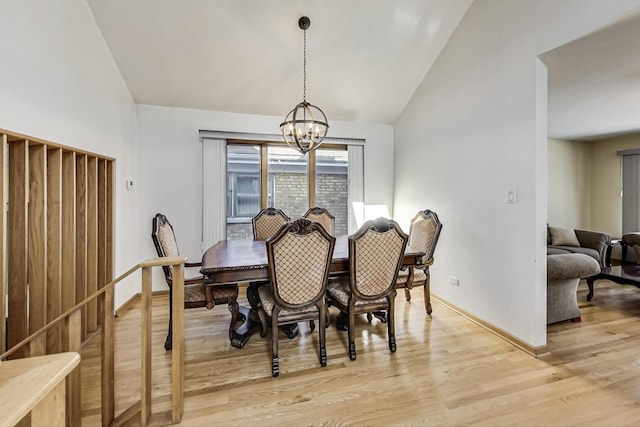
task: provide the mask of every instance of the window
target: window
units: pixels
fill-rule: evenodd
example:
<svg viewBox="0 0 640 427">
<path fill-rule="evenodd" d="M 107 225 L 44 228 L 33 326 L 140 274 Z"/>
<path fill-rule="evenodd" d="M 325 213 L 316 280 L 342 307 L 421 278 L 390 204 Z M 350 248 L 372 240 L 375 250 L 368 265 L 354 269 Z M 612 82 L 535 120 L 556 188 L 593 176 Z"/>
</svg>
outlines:
<svg viewBox="0 0 640 427">
<path fill-rule="evenodd" d="M 267 167 L 268 177 L 273 183 L 273 195 L 267 202 L 265 207 L 273 207 L 281 209 L 291 218 L 299 218 L 305 213 L 309 206 L 309 191 L 308 156 L 302 155 L 299 151 L 287 146 L 275 146 L 271 145 L 266 147 L 268 163 Z"/>
<path fill-rule="evenodd" d="M 336 217 L 336 233 L 346 234 L 348 227 L 348 156 L 346 146 L 330 146 L 302 155 L 296 150 L 285 145 L 264 142 L 244 143 L 229 141 L 227 145 L 227 220 L 226 239 L 252 238 L 251 220 L 262 208 L 273 207 L 281 209 L 291 218 L 301 217 L 309 207 L 318 206 L 324 207 Z"/>
<path fill-rule="evenodd" d="M 348 214 L 349 210 L 348 195 L 348 153 L 345 149 L 341 150 L 329 149 L 321 149 L 316 152 L 315 177 L 315 189 L 316 205 L 326 208 L 335 218 L 335 234 L 348 234 Z"/>
</svg>

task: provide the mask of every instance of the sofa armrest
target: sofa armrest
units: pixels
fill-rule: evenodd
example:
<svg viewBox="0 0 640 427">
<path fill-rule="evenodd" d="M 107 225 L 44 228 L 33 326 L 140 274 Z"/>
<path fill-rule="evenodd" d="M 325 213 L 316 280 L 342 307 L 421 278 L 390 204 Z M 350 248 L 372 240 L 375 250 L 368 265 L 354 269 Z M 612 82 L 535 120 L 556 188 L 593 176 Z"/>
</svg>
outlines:
<svg viewBox="0 0 640 427">
<path fill-rule="evenodd" d="M 594 249 L 599 253 L 600 263 L 603 267 L 606 261 L 605 259 L 606 252 L 611 243 L 611 237 L 608 233 L 592 231 L 580 230 L 574 230 L 579 243 L 582 247 Z"/>
</svg>

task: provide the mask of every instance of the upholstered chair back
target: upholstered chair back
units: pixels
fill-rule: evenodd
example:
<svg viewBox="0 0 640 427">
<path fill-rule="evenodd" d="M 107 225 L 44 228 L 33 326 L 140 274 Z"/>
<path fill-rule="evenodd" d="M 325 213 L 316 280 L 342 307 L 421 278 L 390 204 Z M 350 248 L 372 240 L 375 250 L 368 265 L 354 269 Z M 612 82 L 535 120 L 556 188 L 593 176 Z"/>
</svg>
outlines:
<svg viewBox="0 0 640 427">
<path fill-rule="evenodd" d="M 270 279 L 273 288 L 274 298 L 279 305 L 290 308 L 307 306 L 318 302 L 324 295 L 336 238 L 329 235 L 321 225 L 315 222 L 302 218 L 288 223 L 277 234 L 267 241 L 267 249 Z"/>
<path fill-rule="evenodd" d="M 267 208 L 260 211 L 252 220 L 253 231 L 254 239 L 259 240 L 265 240 L 271 237 L 286 223 L 291 219 L 281 210 L 273 208 Z"/>
<path fill-rule="evenodd" d="M 304 215 L 304 218 L 320 223 L 330 235 L 335 235 L 335 217 L 329 213 L 329 211 L 323 208 L 319 207 L 310 208 Z"/>
<path fill-rule="evenodd" d="M 369 299 L 374 299 L 388 294 L 391 289 L 395 290 L 398 271 L 401 266 L 408 237 L 394 220 L 384 218 L 380 218 L 374 221 L 367 221 L 354 235 L 349 237 L 349 245 L 351 269 L 351 291 L 360 298 Z"/>
<path fill-rule="evenodd" d="M 154 216 L 152 226 L 152 239 L 157 253 L 159 257 L 172 257 L 180 255 L 178 248 L 176 239 L 173 228 L 165 215 L 159 213 Z M 172 266 L 163 266 L 163 269 L 168 285 L 171 286 L 172 278 Z"/>
<path fill-rule="evenodd" d="M 430 210 L 425 210 L 417 213 L 417 215 L 412 219 L 410 231 L 409 246 L 413 249 L 424 251 L 426 255 L 425 261 L 432 260 L 442 227 L 440 222 L 436 213 Z"/>
</svg>

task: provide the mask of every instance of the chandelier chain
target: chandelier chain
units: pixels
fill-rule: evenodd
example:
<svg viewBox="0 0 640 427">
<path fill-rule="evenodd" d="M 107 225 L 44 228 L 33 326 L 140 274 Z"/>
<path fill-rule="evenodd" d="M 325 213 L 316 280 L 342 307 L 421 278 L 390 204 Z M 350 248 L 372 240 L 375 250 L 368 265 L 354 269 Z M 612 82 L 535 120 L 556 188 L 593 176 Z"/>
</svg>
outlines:
<svg viewBox="0 0 640 427">
<path fill-rule="evenodd" d="M 306 30 L 304 30 L 304 36 L 303 61 L 303 101 L 306 102 Z"/>
</svg>

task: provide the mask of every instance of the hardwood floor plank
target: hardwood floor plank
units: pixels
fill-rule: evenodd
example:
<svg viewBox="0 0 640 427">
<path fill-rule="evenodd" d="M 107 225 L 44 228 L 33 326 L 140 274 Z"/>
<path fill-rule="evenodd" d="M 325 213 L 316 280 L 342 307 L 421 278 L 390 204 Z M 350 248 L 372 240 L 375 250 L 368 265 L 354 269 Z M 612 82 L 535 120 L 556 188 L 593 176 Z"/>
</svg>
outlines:
<svg viewBox="0 0 640 427">
<path fill-rule="evenodd" d="M 563 322 L 548 326 L 549 354 L 536 359 L 435 301 L 433 317 L 425 316 L 421 297 L 415 293 L 413 304 L 398 298 L 396 304 L 397 353 L 389 353 L 386 337 L 386 325 L 375 319 L 370 325 L 362 315 L 357 322 L 357 361 L 349 361 L 345 333 L 330 326 L 327 330 L 328 366 L 321 368 L 318 358 L 318 335 L 305 324 L 300 325 L 301 334 L 293 339 L 280 336 L 281 376 L 271 378 L 271 338 L 252 337 L 243 350 L 230 347 L 227 330 L 230 313 L 224 308 L 185 310 L 185 407 L 182 426 L 242 426 L 257 424 L 289 426 L 310 425 L 561 426 L 620 426 L 640 424 L 640 358 L 640 289 L 599 280 L 593 302 L 585 302 L 586 288 L 582 282 L 578 292 L 583 312 L 581 323 Z M 137 300 L 116 319 L 116 415 L 140 399 L 140 304 Z M 152 425 L 169 425 L 171 421 L 171 354 L 163 350 L 168 318 L 167 295 L 155 295 L 152 302 Z M 99 349 L 95 339 L 84 346 L 82 355 L 83 425 L 99 425 Z"/>
</svg>

